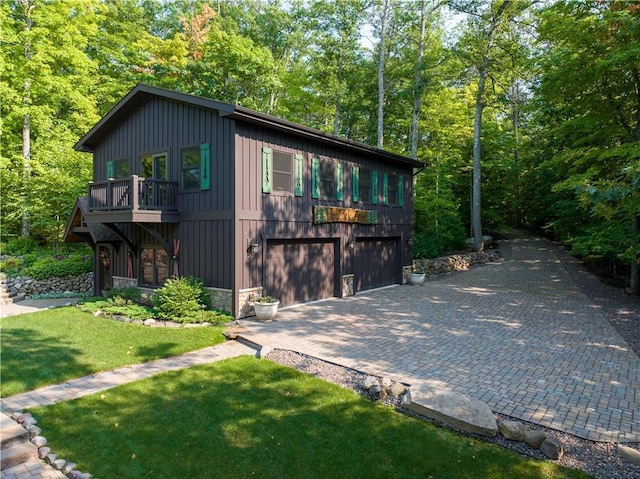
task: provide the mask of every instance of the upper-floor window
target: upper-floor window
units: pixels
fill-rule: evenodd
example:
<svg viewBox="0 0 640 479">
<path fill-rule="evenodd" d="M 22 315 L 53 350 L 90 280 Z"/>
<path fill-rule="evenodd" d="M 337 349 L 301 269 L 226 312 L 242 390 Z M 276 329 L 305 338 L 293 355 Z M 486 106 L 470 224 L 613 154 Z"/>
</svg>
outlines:
<svg viewBox="0 0 640 479">
<path fill-rule="evenodd" d="M 321 160 L 317 158 L 312 158 L 312 198 L 332 199 L 343 200 L 343 164 L 327 160 Z"/>
<path fill-rule="evenodd" d="M 277 150 L 273 150 L 273 191 L 279 191 L 293 193 L 293 154 Z"/>
<path fill-rule="evenodd" d="M 168 176 L 168 155 L 165 151 L 161 153 L 148 154 L 140 156 L 141 168 L 141 176 L 148 179 L 167 180 Z"/>
<path fill-rule="evenodd" d="M 303 190 L 303 157 L 302 155 L 266 147 L 262 149 L 262 189 L 263 193 L 284 193 L 295 194 L 295 196 L 302 196 Z"/>
<path fill-rule="evenodd" d="M 107 178 L 115 178 L 113 179 L 121 178 L 125 178 L 130 176 L 129 158 L 122 158 L 117 160 L 111 160 L 107 162 Z"/>
<path fill-rule="evenodd" d="M 391 206 L 404 206 L 404 176 L 384 173 L 383 176 L 383 204 Z"/>
<path fill-rule="evenodd" d="M 378 172 L 374 170 L 354 166 L 352 169 L 352 194 L 354 202 L 362 202 L 368 204 L 378 204 Z"/>
<path fill-rule="evenodd" d="M 193 189 L 208 190 L 210 187 L 210 153 L 209 144 L 201 144 L 201 145 L 186 147 L 181 150 L 181 161 L 180 166 L 181 170 L 180 185 L 183 190 L 195 190 Z"/>
</svg>

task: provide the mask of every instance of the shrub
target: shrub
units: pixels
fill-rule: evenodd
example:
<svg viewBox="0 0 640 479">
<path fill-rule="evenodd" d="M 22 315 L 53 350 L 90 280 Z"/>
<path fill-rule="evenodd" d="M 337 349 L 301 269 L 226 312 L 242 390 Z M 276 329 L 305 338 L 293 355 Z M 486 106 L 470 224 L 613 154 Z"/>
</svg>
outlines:
<svg viewBox="0 0 640 479">
<path fill-rule="evenodd" d="M 122 288 L 109 288 L 105 294 L 107 298 L 114 298 L 118 297 L 133 302 L 139 303 L 142 297 L 142 293 L 139 289 L 134 286 L 130 286 Z"/>
<path fill-rule="evenodd" d="M 204 316 L 203 312 L 211 304 L 209 295 L 205 288 L 202 281 L 191 277 L 182 277 L 178 278 L 169 279 L 165 282 L 164 286 L 157 290 L 153 300 L 154 309 L 158 318 L 171 320 L 179 322 L 198 322 L 203 320 Z"/>
<path fill-rule="evenodd" d="M 36 279 L 45 279 L 55 277 L 75 276 L 87 273 L 93 270 L 93 262 L 82 258 L 74 258 L 59 260 L 52 257 L 38 259 L 31 267 L 24 271 L 25 274 Z"/>
</svg>

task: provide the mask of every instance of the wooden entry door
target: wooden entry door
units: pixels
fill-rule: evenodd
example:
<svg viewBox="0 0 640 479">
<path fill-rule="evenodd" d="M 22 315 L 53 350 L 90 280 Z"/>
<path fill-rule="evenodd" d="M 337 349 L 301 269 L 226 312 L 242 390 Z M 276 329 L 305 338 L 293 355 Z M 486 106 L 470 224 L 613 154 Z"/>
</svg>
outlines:
<svg viewBox="0 0 640 479">
<path fill-rule="evenodd" d="M 99 246 L 98 251 L 98 292 L 101 292 L 113 287 L 112 269 L 113 267 L 113 249 L 109 246 Z"/>
</svg>

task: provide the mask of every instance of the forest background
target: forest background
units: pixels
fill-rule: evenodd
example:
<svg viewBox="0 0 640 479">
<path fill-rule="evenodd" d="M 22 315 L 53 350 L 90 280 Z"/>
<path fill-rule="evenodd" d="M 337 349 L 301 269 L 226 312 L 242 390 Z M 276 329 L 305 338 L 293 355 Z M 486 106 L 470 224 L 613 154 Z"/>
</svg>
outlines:
<svg viewBox="0 0 640 479">
<path fill-rule="evenodd" d="M 0 201 L 3 245 L 30 242 L 57 246 L 76 197 L 84 194 L 92 175 L 91 156 L 73 151 L 73 144 L 137 83 L 141 82 L 233 103 L 415 158 L 428 166 L 415 177 L 415 255 L 432 256 L 463 246 L 467 237 L 475 238 L 507 226 L 532 228 L 566 244 L 575 254 L 620 276 L 633 293 L 638 294 L 640 191 L 640 4 L 633 1 L 415 0 L 172 0 L 4 0 L 0 5 Z"/>
</svg>

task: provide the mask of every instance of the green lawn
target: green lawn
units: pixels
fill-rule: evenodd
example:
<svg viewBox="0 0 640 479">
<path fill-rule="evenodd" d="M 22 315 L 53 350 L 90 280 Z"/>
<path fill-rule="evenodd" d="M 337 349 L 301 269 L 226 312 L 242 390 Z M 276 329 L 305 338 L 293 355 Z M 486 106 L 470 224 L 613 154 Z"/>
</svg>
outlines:
<svg viewBox="0 0 640 479">
<path fill-rule="evenodd" d="M 0 397 L 6 397 L 43 386 L 62 382 L 69 379 L 122 366 L 180 354 L 222 342 L 224 338 L 221 333 L 224 327 L 216 326 L 192 328 L 152 328 L 118 322 L 83 313 L 74 307 L 66 307 L 0 319 L 1 386 Z"/>
<path fill-rule="evenodd" d="M 436 427 L 426 422 L 400 414 L 387 407 L 369 401 L 348 390 L 265 360 L 241 357 L 212 364 L 168 373 L 69 402 L 32 410 L 52 448 L 59 456 L 77 463 L 80 470 L 89 471 L 97 477 L 137 478 L 248 478 L 430 478 L 584 478 L 588 476 L 579 471 L 560 468 L 553 463 L 524 458 L 510 451 Z"/>
</svg>

